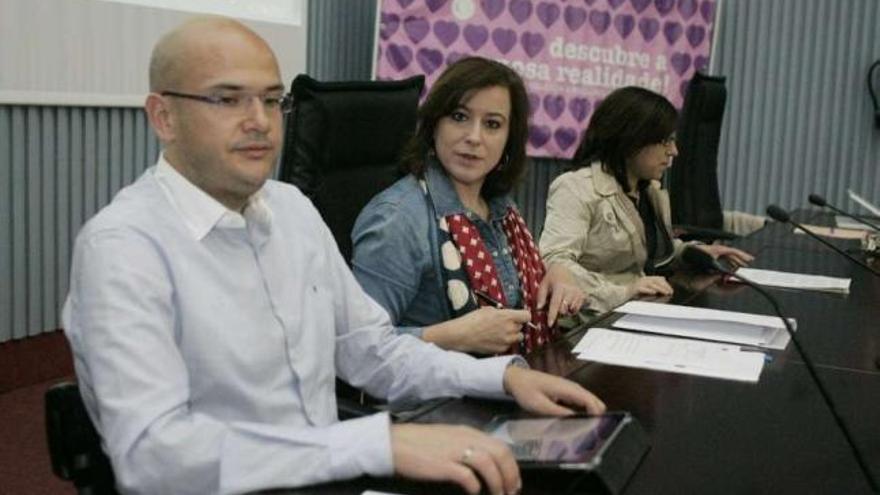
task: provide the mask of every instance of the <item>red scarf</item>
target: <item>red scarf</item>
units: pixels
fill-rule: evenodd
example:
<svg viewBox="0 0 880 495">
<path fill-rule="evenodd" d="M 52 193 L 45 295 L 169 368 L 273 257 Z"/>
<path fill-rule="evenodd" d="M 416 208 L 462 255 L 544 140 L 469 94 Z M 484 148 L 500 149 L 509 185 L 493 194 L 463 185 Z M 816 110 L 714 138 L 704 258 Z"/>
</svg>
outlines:
<svg viewBox="0 0 880 495">
<path fill-rule="evenodd" d="M 502 222 L 518 275 L 524 307 L 531 312 L 531 323 L 535 326 L 524 325 L 524 339 L 521 348 L 526 352 L 546 343 L 555 335 L 556 329 L 548 327 L 546 309 L 536 309 L 538 289 L 545 274 L 545 267 L 539 252 L 524 221 L 515 209 L 510 207 Z M 467 275 L 471 289 L 484 292 L 507 308 L 509 306 L 497 275 L 493 258 L 487 249 L 479 231 L 465 215 L 455 214 L 446 217 L 450 236 L 461 255 L 463 267 Z M 481 306 L 492 305 L 481 299 L 477 299 Z"/>
</svg>

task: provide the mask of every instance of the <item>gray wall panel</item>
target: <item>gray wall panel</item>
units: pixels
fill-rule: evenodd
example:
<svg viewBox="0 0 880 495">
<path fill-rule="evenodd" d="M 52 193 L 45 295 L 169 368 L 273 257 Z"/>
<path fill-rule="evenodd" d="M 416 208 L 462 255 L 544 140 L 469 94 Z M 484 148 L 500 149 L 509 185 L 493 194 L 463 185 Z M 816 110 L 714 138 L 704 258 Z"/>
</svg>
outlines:
<svg viewBox="0 0 880 495">
<path fill-rule="evenodd" d="M 7 330 L 7 336 L 24 337 L 27 333 L 27 268 L 26 264 L 27 242 L 27 220 L 26 195 L 28 180 L 25 159 L 26 153 L 25 112 L 24 108 L 17 107 L 12 109 L 11 119 L 12 149 L 11 165 L 13 186 L 9 198 L 11 199 L 12 233 L 11 238 L 13 255 L 11 268 L 12 292 L 12 327 Z"/>
<path fill-rule="evenodd" d="M 0 202 L 0 256 L 0 342 L 8 339 L 11 334 L 13 326 L 13 313 L 12 270 L 13 256 L 12 191 L 13 187 L 12 166 L 12 147 L 11 112 L 3 110 L 0 114 Z"/>
<path fill-rule="evenodd" d="M 32 106 L 0 106 L 0 212 L 0 342 L 38 334 L 60 327 L 60 309 L 67 292 L 72 242 L 80 227 L 122 187 L 132 182 L 145 168 L 153 163 L 158 153 L 158 143 L 148 127 L 143 111 L 139 109 Z"/>
<path fill-rule="evenodd" d="M 870 102 L 865 85 L 866 71 L 872 61 L 880 58 L 880 9 L 876 0 L 849 0 L 834 2 L 827 0 L 724 0 L 721 10 L 717 73 L 728 77 L 729 98 L 719 155 L 719 179 L 724 207 L 759 213 L 771 202 L 790 209 L 805 206 L 807 194 L 816 192 L 845 208 L 856 209 L 844 192 L 849 187 L 874 200 L 880 200 L 877 169 L 880 164 L 880 131 L 872 128 Z"/>
<path fill-rule="evenodd" d="M 376 18 L 376 3 L 372 1 L 356 0 L 319 0 L 310 2 L 308 12 L 309 29 L 308 34 L 307 61 L 308 73 L 317 80 L 361 80 L 370 79 L 372 66 L 373 40 Z"/>
</svg>

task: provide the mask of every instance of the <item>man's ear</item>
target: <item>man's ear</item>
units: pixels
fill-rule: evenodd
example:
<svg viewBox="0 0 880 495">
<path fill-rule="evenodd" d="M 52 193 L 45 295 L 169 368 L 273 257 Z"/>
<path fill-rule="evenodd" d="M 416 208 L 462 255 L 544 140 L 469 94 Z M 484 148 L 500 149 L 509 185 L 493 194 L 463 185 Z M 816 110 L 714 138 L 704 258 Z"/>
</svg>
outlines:
<svg viewBox="0 0 880 495">
<path fill-rule="evenodd" d="M 147 97 L 145 104 L 145 110 L 151 126 L 159 139 L 163 143 L 168 143 L 173 141 L 175 136 L 176 122 L 176 117 L 170 108 L 167 100 L 157 93 L 150 93 Z"/>
</svg>

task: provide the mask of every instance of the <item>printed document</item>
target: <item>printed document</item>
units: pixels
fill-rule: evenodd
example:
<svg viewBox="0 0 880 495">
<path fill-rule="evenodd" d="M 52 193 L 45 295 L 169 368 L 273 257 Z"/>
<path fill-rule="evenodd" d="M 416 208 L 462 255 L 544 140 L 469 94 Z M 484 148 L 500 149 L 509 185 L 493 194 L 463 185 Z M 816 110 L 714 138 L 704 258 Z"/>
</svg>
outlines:
<svg viewBox="0 0 880 495">
<path fill-rule="evenodd" d="M 765 361 L 765 353 L 743 350 L 737 345 L 708 342 L 703 341 L 642 334 L 598 328 L 591 328 L 573 350 L 577 354 L 579 359 L 614 365 L 750 382 L 757 382 Z"/>
<path fill-rule="evenodd" d="M 838 228 L 855 230 L 859 230 L 871 232 L 876 231 L 873 228 L 863 223 L 857 221 L 853 219 L 840 215 L 835 215 L 835 223 Z M 876 226 L 876 219 L 868 218 L 868 221 L 874 223 Z"/>
<path fill-rule="evenodd" d="M 617 328 L 723 342 L 782 350 L 786 347 L 790 338 L 781 319 L 775 316 L 768 316 L 737 312 L 640 301 L 631 301 L 619 307 L 614 311 L 627 314 L 614 322 L 613 326 Z M 793 328 L 796 328 L 796 320 L 789 318 Z"/>
<path fill-rule="evenodd" d="M 846 228 L 821 226 L 815 225 L 804 225 L 804 227 L 808 229 L 816 235 L 837 239 L 846 239 L 844 240 L 856 239 L 861 240 L 866 238 L 868 234 L 866 230 Z M 800 235 L 807 234 L 800 228 L 794 226 L 792 230 L 794 234 Z"/>
<path fill-rule="evenodd" d="M 851 282 L 851 278 L 842 278 L 794 273 L 741 267 L 734 274 L 739 274 L 760 285 L 783 288 L 814 290 L 835 293 L 848 294 Z"/>
</svg>

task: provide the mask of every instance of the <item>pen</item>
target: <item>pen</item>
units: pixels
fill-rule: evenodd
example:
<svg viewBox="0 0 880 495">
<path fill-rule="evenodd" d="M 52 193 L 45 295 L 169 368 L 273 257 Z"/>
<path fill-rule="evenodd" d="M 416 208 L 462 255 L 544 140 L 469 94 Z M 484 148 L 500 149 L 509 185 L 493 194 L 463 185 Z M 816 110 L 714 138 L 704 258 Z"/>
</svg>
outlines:
<svg viewBox="0 0 880 495">
<path fill-rule="evenodd" d="M 770 362 L 773 360 L 773 356 L 769 353 L 759 347 L 751 346 L 740 346 L 739 349 L 740 351 L 749 352 L 755 352 L 764 354 L 764 358 L 765 362 Z"/>
<path fill-rule="evenodd" d="M 474 290 L 473 292 L 475 296 L 482 298 L 486 302 L 492 305 L 497 309 L 505 309 L 504 305 L 499 301 L 495 299 L 488 294 L 482 291 L 478 290 Z M 537 330 L 537 326 L 531 322 L 526 322 L 525 325 L 534 330 Z"/>
</svg>

